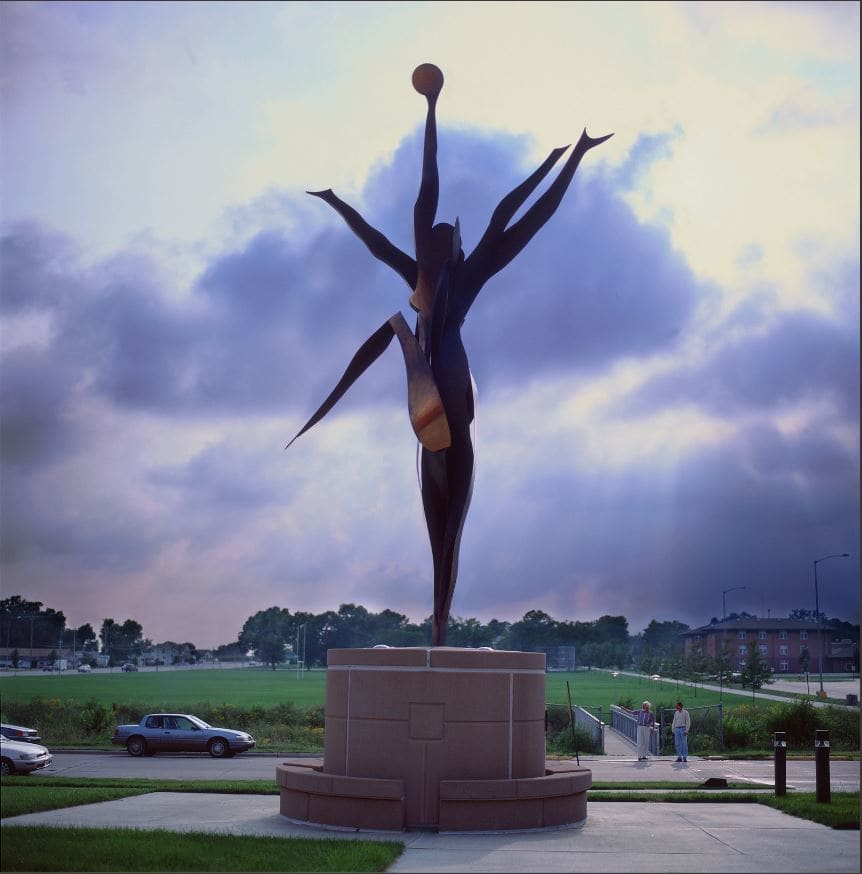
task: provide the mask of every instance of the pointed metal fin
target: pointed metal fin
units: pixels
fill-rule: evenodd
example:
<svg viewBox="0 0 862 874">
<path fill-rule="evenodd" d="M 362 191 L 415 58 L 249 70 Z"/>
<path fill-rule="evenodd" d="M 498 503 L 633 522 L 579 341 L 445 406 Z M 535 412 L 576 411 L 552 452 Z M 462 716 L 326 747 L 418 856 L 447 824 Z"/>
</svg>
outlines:
<svg viewBox="0 0 862 874">
<path fill-rule="evenodd" d="M 323 418 L 373 362 L 385 351 L 394 336 L 393 327 L 388 319 L 360 348 L 354 356 L 337 385 L 319 408 L 303 427 L 285 447 L 289 448 L 296 439 L 307 431 Z"/>
</svg>

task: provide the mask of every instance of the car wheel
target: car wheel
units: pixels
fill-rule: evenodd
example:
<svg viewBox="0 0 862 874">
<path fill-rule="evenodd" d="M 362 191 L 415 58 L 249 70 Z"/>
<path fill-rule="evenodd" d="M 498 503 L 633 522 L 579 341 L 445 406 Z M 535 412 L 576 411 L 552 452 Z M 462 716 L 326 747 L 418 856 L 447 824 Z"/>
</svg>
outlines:
<svg viewBox="0 0 862 874">
<path fill-rule="evenodd" d="M 139 757 L 145 755 L 147 751 L 147 745 L 145 740 L 138 736 L 136 736 L 129 739 L 127 743 L 127 750 L 130 755 L 134 757 Z"/>
<path fill-rule="evenodd" d="M 224 758 L 228 757 L 230 752 L 227 742 L 221 738 L 213 738 L 209 744 L 209 751 L 211 756 L 217 758 Z"/>
<path fill-rule="evenodd" d="M 15 769 L 10 760 L 6 758 L 2 758 L 0 761 L 0 775 L 7 776 L 11 775 L 15 773 Z"/>
</svg>

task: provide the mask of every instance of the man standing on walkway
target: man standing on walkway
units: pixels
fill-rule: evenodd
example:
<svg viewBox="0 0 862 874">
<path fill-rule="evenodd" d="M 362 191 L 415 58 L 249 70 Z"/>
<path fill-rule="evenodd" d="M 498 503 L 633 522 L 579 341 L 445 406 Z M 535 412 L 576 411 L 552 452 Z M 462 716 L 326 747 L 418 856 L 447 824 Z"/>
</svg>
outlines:
<svg viewBox="0 0 862 874">
<path fill-rule="evenodd" d="M 655 729 L 655 717 L 651 710 L 651 705 L 649 701 L 643 701 L 642 708 L 637 715 L 637 739 L 638 761 L 646 761 L 648 757 L 650 733 Z"/>
<path fill-rule="evenodd" d="M 672 731 L 677 755 L 676 762 L 687 762 L 688 744 L 687 738 L 690 728 L 691 721 L 689 712 L 684 708 L 682 702 L 678 700 L 672 723 Z"/>
</svg>

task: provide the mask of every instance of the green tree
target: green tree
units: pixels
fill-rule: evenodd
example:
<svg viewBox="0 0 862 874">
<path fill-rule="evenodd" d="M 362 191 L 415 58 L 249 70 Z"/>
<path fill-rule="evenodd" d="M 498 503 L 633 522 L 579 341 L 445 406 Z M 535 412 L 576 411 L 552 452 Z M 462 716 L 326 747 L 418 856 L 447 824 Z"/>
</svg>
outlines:
<svg viewBox="0 0 862 874">
<path fill-rule="evenodd" d="M 731 657 L 726 640 L 722 640 L 721 644 L 716 655 L 713 660 L 713 670 L 719 681 L 723 685 L 730 683 L 732 678 L 732 668 Z"/>
<path fill-rule="evenodd" d="M 253 650 L 255 657 L 275 670 L 277 665 L 284 661 L 286 645 L 292 641 L 295 623 L 288 610 L 273 606 L 263 611 L 259 611 L 247 619 L 239 635 L 238 641 L 245 651 Z"/>
<path fill-rule="evenodd" d="M 540 610 L 530 610 L 520 620 L 512 624 L 505 639 L 506 648 L 524 651 L 539 652 L 553 646 L 560 645 L 558 638 L 558 623 L 548 614 Z"/>
<path fill-rule="evenodd" d="M 764 657 L 760 654 L 759 647 L 755 642 L 748 643 L 746 659 L 742 671 L 741 681 L 743 686 L 751 685 L 752 691 L 752 696 L 754 699 L 756 690 L 765 685 L 773 682 L 769 666 Z"/>
<path fill-rule="evenodd" d="M 619 616 L 603 615 L 596 620 L 593 627 L 593 637 L 597 642 L 615 644 L 623 643 L 627 645 L 629 640 L 628 620 L 623 616 Z"/>
<path fill-rule="evenodd" d="M 0 600 L 0 641 L 7 647 L 39 647 L 56 646 L 61 639 L 66 623 L 64 613 L 50 608 L 43 608 L 42 602 L 25 600 L 19 594 Z"/>
<path fill-rule="evenodd" d="M 93 628 L 90 623 L 86 623 L 76 628 L 69 628 L 65 629 L 62 635 L 62 645 L 70 649 L 74 648 L 78 652 L 97 649 L 97 637 Z"/>
<path fill-rule="evenodd" d="M 121 625 L 111 618 L 107 618 L 103 620 L 99 636 L 102 643 L 102 652 L 108 655 L 110 664 L 122 663 L 137 658 L 141 654 L 143 647 L 142 625 L 133 619 L 127 619 Z"/>
<path fill-rule="evenodd" d="M 669 662 L 676 656 L 681 656 L 684 652 L 684 642 L 683 633 L 689 630 L 689 625 L 676 621 L 662 621 L 652 620 L 643 632 L 643 643 L 644 649 L 648 650 L 660 660 L 664 662 Z"/>
<path fill-rule="evenodd" d="M 447 637 L 447 645 L 454 646 L 477 648 L 483 646 L 492 646 L 494 639 L 494 631 L 488 626 L 483 625 L 477 618 L 462 619 L 450 616 Z"/>
</svg>

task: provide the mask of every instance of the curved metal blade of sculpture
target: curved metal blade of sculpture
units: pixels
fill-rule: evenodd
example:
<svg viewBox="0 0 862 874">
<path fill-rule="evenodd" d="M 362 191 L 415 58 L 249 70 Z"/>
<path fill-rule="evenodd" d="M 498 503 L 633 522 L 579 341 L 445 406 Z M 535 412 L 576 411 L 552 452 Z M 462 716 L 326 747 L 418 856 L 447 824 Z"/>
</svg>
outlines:
<svg viewBox="0 0 862 874">
<path fill-rule="evenodd" d="M 432 646 L 446 645 L 448 619 L 456 580 L 461 536 L 473 488 L 474 458 L 470 429 L 474 416 L 474 402 L 469 365 L 461 337 L 461 326 L 482 286 L 518 254 L 558 208 L 584 154 L 611 137 L 590 138 L 585 130 L 556 179 L 519 220 L 508 226 L 515 214 L 569 147 L 554 149 L 538 169 L 500 201 L 475 249 L 466 259 L 461 248 L 460 225 L 434 224 L 438 198 L 436 116 L 436 102 L 443 85 L 443 73 L 432 64 L 421 64 L 413 73 L 414 88 L 426 97 L 428 107 L 423 150 L 422 178 L 414 212 L 415 259 L 401 250 L 330 190 L 307 192 L 332 206 L 374 255 L 401 276 L 411 291 L 410 304 L 417 312 L 416 330 L 412 333 L 400 312 L 392 316 L 360 347 L 333 391 L 288 445 L 320 421 L 397 336 L 402 349 L 408 382 L 408 408 L 411 424 L 421 444 L 421 492 L 434 563 L 434 610 L 432 616 Z"/>
</svg>

